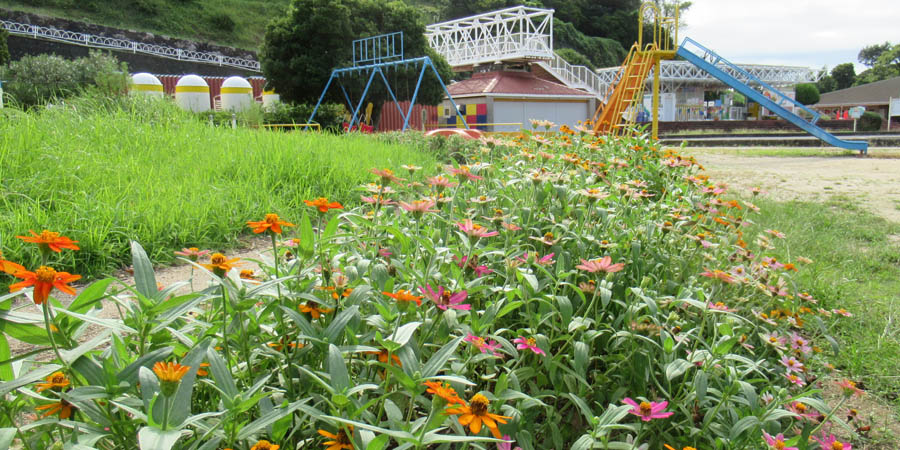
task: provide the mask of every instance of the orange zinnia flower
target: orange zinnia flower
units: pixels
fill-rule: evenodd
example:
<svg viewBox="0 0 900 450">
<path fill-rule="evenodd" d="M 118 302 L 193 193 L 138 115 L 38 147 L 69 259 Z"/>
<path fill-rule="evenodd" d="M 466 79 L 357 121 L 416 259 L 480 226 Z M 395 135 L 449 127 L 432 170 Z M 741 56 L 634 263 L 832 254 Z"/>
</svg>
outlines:
<svg viewBox="0 0 900 450">
<path fill-rule="evenodd" d="M 331 441 L 327 441 L 321 444 L 327 446 L 327 450 L 353 450 L 354 448 L 351 438 L 348 436 L 348 432 L 341 428 L 337 433 L 331 433 L 321 429 L 316 432 L 325 437 L 331 439 Z M 353 427 L 348 425 L 349 433 L 353 434 Z"/>
<path fill-rule="evenodd" d="M 221 277 L 235 266 L 239 265 L 239 258 L 228 259 L 223 253 L 214 253 L 210 258 L 210 263 L 200 265 L 212 271 L 217 276 Z"/>
<path fill-rule="evenodd" d="M 274 233 L 279 234 L 282 232 L 281 227 L 283 226 L 292 227 L 294 224 L 281 220 L 277 214 L 266 214 L 263 221 L 248 221 L 247 225 L 252 228 L 254 233 L 261 233 L 270 230 Z"/>
<path fill-rule="evenodd" d="M 500 439 L 502 436 L 499 431 L 497 423 L 503 424 L 507 423 L 506 419 L 510 419 L 512 417 L 498 415 L 488 412 L 490 404 L 488 399 L 483 394 L 477 394 L 470 400 L 469 405 L 460 407 L 447 409 L 446 412 L 450 414 L 459 415 L 458 421 L 463 427 L 468 426 L 470 431 L 474 434 L 479 434 L 483 423 L 487 427 L 495 438 Z"/>
<path fill-rule="evenodd" d="M 314 302 L 305 302 L 307 303 L 298 306 L 298 308 L 301 312 L 310 314 L 313 319 L 318 319 L 321 315 L 329 313 L 334 311 L 330 308 L 323 307 L 318 304 Z"/>
<path fill-rule="evenodd" d="M 58 402 L 36 407 L 35 409 L 39 411 L 46 410 L 46 412 L 40 417 L 46 417 L 58 413 L 60 419 L 67 419 L 71 417 L 74 406 L 62 398 Z"/>
<path fill-rule="evenodd" d="M 429 388 L 425 391 L 435 395 L 447 401 L 450 405 L 457 404 L 465 407 L 465 401 L 461 399 L 453 388 L 449 384 L 436 381 L 428 381 L 423 384 Z"/>
<path fill-rule="evenodd" d="M 61 233 L 44 230 L 39 234 L 35 233 L 32 229 L 28 231 L 34 236 L 16 236 L 24 241 L 37 244 L 42 249 L 48 249 L 57 252 L 61 252 L 61 249 L 79 250 L 80 248 L 74 244 L 79 241 L 74 241 L 69 238 L 64 236 L 60 236 Z"/>
<path fill-rule="evenodd" d="M 181 378 L 190 370 L 190 366 L 185 366 L 172 362 L 156 362 L 153 367 L 153 371 L 162 382 L 180 382 Z"/>
<path fill-rule="evenodd" d="M 331 209 L 343 209 L 343 207 L 340 203 L 336 202 L 328 202 L 328 198 L 320 197 L 315 200 L 303 200 L 307 206 L 316 207 L 320 213 L 327 213 Z"/>
<path fill-rule="evenodd" d="M 66 272 L 58 272 L 51 268 L 43 265 L 34 272 L 23 270 L 15 273 L 15 277 L 23 279 L 23 281 L 10 285 L 10 292 L 14 292 L 30 286 L 34 286 L 34 291 L 33 296 L 35 304 L 41 305 L 49 296 L 51 290 L 55 287 L 61 291 L 71 295 L 76 295 L 76 292 L 67 284 L 81 278 L 81 275 L 73 275 Z"/>
<path fill-rule="evenodd" d="M 273 444 L 266 440 L 259 440 L 255 445 L 251 447 L 251 450 L 278 450 L 281 446 Z"/>
<path fill-rule="evenodd" d="M 38 384 L 36 391 L 39 392 L 49 389 L 54 389 L 58 388 L 60 390 L 69 386 L 71 381 L 61 372 L 58 371 L 45 378 L 45 382 Z"/>
<path fill-rule="evenodd" d="M 387 364 L 389 360 L 389 352 L 385 349 L 375 352 L 366 352 L 369 354 L 377 355 L 379 362 Z M 390 354 L 391 361 L 390 365 L 400 367 L 402 367 L 402 364 L 397 355 Z"/>
<path fill-rule="evenodd" d="M 396 293 L 384 292 L 382 293 L 387 296 L 395 299 L 402 302 L 415 302 L 419 306 L 421 306 L 421 300 L 424 296 L 416 296 L 408 291 L 404 290 L 400 290 Z"/>
<path fill-rule="evenodd" d="M 14 274 L 17 272 L 25 270 L 24 266 L 18 264 L 13 262 L 2 259 L 2 253 L 0 253 L 0 271 L 10 274 Z"/>
</svg>

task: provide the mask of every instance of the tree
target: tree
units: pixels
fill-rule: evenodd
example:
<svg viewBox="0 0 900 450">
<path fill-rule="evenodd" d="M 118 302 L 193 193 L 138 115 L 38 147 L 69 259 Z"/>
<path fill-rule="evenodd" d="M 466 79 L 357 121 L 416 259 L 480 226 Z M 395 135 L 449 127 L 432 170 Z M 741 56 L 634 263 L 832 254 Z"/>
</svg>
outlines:
<svg viewBox="0 0 900 450">
<path fill-rule="evenodd" d="M 798 84 L 795 88 L 795 97 L 797 101 L 804 105 L 808 105 L 818 103 L 820 99 L 820 94 L 815 84 L 809 83 L 802 84 Z"/>
<path fill-rule="evenodd" d="M 0 67 L 10 62 L 10 55 L 7 44 L 8 32 L 4 29 L 0 28 Z"/>
<path fill-rule="evenodd" d="M 860 53 L 867 52 L 867 58 L 874 57 L 874 62 L 870 65 L 871 68 L 859 74 L 856 78 L 855 85 L 860 85 L 900 76 L 900 43 L 892 46 L 888 43 L 880 46 L 870 46 L 863 49 Z M 877 47 L 873 51 L 872 47 Z M 877 53 L 877 57 L 873 55 Z"/>
<path fill-rule="evenodd" d="M 404 32 L 404 49 L 406 58 L 430 56 L 444 80 L 449 80 L 453 73 L 447 62 L 429 47 L 424 36 L 424 25 L 416 8 L 399 1 L 383 2 L 376 0 L 292 0 L 286 14 L 272 21 L 267 29 L 260 57 L 263 70 L 270 84 L 285 101 L 313 103 L 317 101 L 333 69 L 352 66 L 352 40 L 397 31 Z M 389 70 L 387 76 L 400 100 L 410 99 L 418 76 L 418 69 L 411 66 L 407 68 L 395 67 Z M 438 104 L 443 98 L 444 92 L 432 75 L 426 75 L 416 102 L 424 104 Z M 353 77 L 349 76 L 341 79 L 352 100 L 358 102 L 367 79 L 361 76 Z M 389 97 L 377 75 L 366 99 L 376 104 Z M 341 88 L 333 85 L 326 100 L 345 103 Z"/>
<path fill-rule="evenodd" d="M 845 89 L 852 86 L 856 79 L 856 75 L 854 65 L 851 63 L 843 63 L 834 67 L 831 72 L 831 76 L 836 84 L 836 89 Z"/>
<path fill-rule="evenodd" d="M 892 47 L 888 41 L 883 44 L 874 44 L 863 48 L 858 55 L 858 61 L 863 64 L 869 67 L 873 67 L 876 63 L 880 55 Z"/>
</svg>

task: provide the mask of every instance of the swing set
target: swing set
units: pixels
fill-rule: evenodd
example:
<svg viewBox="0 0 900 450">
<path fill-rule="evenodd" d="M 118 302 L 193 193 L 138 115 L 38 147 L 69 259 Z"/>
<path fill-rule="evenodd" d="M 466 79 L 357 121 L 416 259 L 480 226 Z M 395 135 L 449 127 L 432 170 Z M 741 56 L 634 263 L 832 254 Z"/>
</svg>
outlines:
<svg viewBox="0 0 900 450">
<path fill-rule="evenodd" d="M 353 42 L 353 67 L 333 69 L 324 89 L 317 102 L 308 122 L 312 122 L 327 92 L 336 79 L 351 112 L 352 116 L 345 129 L 352 131 L 361 127 L 362 118 L 360 112 L 377 73 L 383 82 L 390 97 L 393 101 L 403 119 L 402 131 L 406 131 L 426 72 L 430 68 L 456 112 L 462 124 L 469 128 L 431 59 L 427 56 L 408 59 L 404 59 L 403 32 L 396 32 L 355 40 Z M 386 71 L 405 69 L 411 67 L 417 68 L 421 66 L 411 100 L 407 111 L 403 111 L 386 75 Z M 357 78 L 361 75 L 367 76 L 367 81 L 358 103 L 353 102 L 342 80 L 346 78 Z"/>
</svg>

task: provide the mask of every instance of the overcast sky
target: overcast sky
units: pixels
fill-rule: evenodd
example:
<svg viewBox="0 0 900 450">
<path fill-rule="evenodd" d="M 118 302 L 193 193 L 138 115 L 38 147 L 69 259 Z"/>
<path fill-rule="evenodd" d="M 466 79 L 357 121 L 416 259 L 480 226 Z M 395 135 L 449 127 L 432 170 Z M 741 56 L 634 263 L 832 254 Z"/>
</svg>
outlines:
<svg viewBox="0 0 900 450">
<path fill-rule="evenodd" d="M 859 50 L 866 45 L 885 42 L 900 43 L 900 0 L 693 0 L 692 5 L 683 17 L 687 27 L 680 30 L 680 38 L 689 37 L 733 62 L 740 63 L 795 65 L 817 68 L 827 65 L 829 69 L 840 63 L 854 62 L 858 73 L 865 68 L 856 61 Z"/>
</svg>

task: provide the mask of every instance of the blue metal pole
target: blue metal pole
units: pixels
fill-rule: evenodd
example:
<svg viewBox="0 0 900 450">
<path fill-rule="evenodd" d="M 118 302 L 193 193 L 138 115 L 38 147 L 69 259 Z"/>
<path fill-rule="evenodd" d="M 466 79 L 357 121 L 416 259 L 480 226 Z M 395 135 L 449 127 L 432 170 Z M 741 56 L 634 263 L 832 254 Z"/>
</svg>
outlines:
<svg viewBox="0 0 900 450">
<path fill-rule="evenodd" d="M 404 117 L 403 109 L 401 108 L 397 99 L 392 90 L 384 73 L 379 70 L 379 73 L 381 76 L 389 93 L 402 117 Z M 412 107 L 412 103 L 410 106 L 410 112 Z"/>
<path fill-rule="evenodd" d="M 356 121 L 359 112 L 364 102 L 370 87 L 375 75 L 375 72 L 381 70 L 375 66 L 368 80 L 365 88 L 359 103 L 355 110 L 352 118 L 348 128 L 348 132 L 352 129 Z"/>
<path fill-rule="evenodd" d="M 346 90 L 345 86 L 341 83 L 340 82 L 340 86 L 347 102 L 348 111 L 353 109 L 353 103 L 351 99 Z"/>
<path fill-rule="evenodd" d="M 414 93 L 410 101 L 410 113 L 404 117 L 404 123 L 401 131 L 406 131 L 413 107 L 415 105 L 418 93 L 420 89 L 421 85 L 427 66 L 427 62 L 424 62 L 418 78 Z"/>
<path fill-rule="evenodd" d="M 442 88 L 446 94 L 458 116 L 467 130 L 469 127 L 464 117 L 460 112 L 452 96 L 446 86 L 443 82 L 436 68 L 433 64 L 430 58 L 426 56 L 426 64 L 431 67 L 436 77 Z"/>
<path fill-rule="evenodd" d="M 319 98 L 315 107 L 307 123 L 312 123 L 313 120 L 317 112 L 317 110 L 321 104 L 335 76 L 336 72 L 337 71 L 333 71 L 329 78 L 329 79 L 322 93 Z"/>
</svg>

